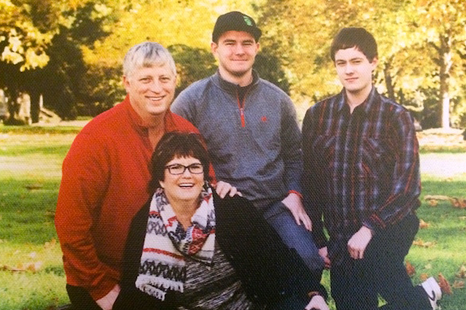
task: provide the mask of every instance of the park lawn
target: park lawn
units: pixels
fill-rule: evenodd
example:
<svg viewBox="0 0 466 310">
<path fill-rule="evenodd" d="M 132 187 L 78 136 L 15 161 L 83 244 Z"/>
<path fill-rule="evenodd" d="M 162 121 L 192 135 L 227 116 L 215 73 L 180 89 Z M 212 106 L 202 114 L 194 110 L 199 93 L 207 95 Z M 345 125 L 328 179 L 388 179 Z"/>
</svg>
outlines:
<svg viewBox="0 0 466 310">
<path fill-rule="evenodd" d="M 53 310 L 59 306 L 68 303 L 65 287 L 65 278 L 62 265 L 61 254 L 53 222 L 55 207 L 61 175 L 61 163 L 78 129 L 69 128 L 51 129 L 7 129 L 0 125 L 0 310 L 46 309 Z M 454 208 L 449 201 L 440 201 L 434 208 L 423 198 L 427 195 L 443 195 L 466 198 L 466 173 L 455 173 L 451 168 L 446 175 L 435 171 L 422 174 L 423 182 L 422 205 L 418 212 L 419 217 L 430 226 L 419 230 L 416 241 L 423 246 L 413 245 L 407 259 L 414 268 L 413 282 L 420 283 L 423 276 L 437 276 L 440 272 L 452 286 L 455 281 L 466 281 L 455 276 L 466 261 L 466 209 Z M 456 310 L 465 309 L 466 299 L 466 289 L 453 288 L 453 294 L 442 298 L 442 310 Z M 441 166 L 454 159 L 454 165 L 466 164 L 466 160 L 461 152 L 451 153 L 424 153 L 420 156 L 432 159 Z M 328 272 L 324 272 L 323 284 L 329 288 Z M 331 309 L 335 309 L 331 301 Z"/>
<path fill-rule="evenodd" d="M 454 208 L 450 201 L 440 200 L 434 207 L 423 198 L 427 195 L 444 195 L 466 199 L 466 174 L 462 173 L 453 177 L 442 178 L 432 175 L 422 175 L 423 190 L 421 195 L 422 205 L 418 211 L 418 217 L 428 224 L 426 228 L 420 228 L 413 245 L 406 259 L 413 265 L 416 271 L 412 278 L 415 283 L 420 283 L 424 276 L 434 276 L 438 278 L 439 272 L 447 279 L 451 286 L 458 286 L 458 288 L 452 288 L 453 294 L 444 296 L 441 302 L 442 310 L 455 310 L 466 309 L 466 288 L 460 288 L 466 279 L 457 277 L 462 266 L 466 265 L 466 209 Z M 464 157 L 464 164 L 466 164 L 466 159 L 463 154 L 457 154 Z"/>
<path fill-rule="evenodd" d="M 59 305 L 68 304 L 68 298 L 64 289 L 65 281 L 60 248 L 54 226 L 54 217 L 56 201 L 61 175 L 61 163 L 76 133 L 64 130 L 57 134 L 42 130 L 37 133 L 13 133 L 6 131 L 0 131 L 0 304 L 0 310 L 33 309 L 46 309 L 53 310 Z"/>
</svg>

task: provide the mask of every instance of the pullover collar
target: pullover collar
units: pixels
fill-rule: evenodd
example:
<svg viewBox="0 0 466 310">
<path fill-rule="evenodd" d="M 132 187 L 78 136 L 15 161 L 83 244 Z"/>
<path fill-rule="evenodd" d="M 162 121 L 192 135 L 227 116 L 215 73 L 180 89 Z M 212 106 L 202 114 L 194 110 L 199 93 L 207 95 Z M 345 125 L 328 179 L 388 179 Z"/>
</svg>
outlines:
<svg viewBox="0 0 466 310">
<path fill-rule="evenodd" d="M 214 84 L 231 94 L 236 96 L 238 85 L 227 81 L 222 78 L 218 70 L 217 71 L 211 78 Z M 255 87 L 258 83 L 259 81 L 259 77 L 258 73 L 254 70 L 252 72 L 253 77 L 253 81 L 252 82 L 249 86 L 251 87 Z"/>
</svg>

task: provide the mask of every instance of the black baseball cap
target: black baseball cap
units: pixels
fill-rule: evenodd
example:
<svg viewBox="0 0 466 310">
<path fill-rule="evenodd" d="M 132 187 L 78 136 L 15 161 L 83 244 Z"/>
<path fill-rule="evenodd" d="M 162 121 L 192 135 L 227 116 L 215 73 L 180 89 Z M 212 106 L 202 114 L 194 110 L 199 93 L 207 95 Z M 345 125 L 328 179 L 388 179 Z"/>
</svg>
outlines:
<svg viewBox="0 0 466 310">
<path fill-rule="evenodd" d="M 260 37 L 262 33 L 260 29 L 256 25 L 255 21 L 249 16 L 238 11 L 233 11 L 219 16 L 215 24 L 214 29 L 212 35 L 212 41 L 217 42 L 219 37 L 224 33 L 228 31 L 244 31 L 249 33 L 254 36 L 256 42 L 258 42 Z"/>
</svg>

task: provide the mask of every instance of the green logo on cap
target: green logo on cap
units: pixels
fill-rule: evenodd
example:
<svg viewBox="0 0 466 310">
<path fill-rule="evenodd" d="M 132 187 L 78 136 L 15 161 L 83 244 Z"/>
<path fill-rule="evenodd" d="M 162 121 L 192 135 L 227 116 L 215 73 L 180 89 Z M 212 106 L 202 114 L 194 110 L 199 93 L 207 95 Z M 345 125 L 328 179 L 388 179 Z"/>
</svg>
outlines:
<svg viewBox="0 0 466 310">
<path fill-rule="evenodd" d="M 243 16 L 243 18 L 245 22 L 248 26 L 253 26 L 253 24 L 251 20 L 248 16 Z"/>
</svg>

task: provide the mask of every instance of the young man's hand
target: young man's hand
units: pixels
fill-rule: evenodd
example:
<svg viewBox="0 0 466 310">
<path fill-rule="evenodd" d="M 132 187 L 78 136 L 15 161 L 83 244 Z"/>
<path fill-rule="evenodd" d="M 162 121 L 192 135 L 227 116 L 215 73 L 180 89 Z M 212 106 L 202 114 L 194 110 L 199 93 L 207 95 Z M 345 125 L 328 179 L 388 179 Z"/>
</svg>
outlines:
<svg viewBox="0 0 466 310">
<path fill-rule="evenodd" d="M 321 256 L 324 261 L 325 266 L 323 267 L 326 269 L 330 269 L 331 267 L 331 263 L 330 259 L 328 255 L 328 249 L 327 247 L 323 247 L 318 250 L 319 255 Z"/>
<path fill-rule="evenodd" d="M 313 309 L 320 310 L 329 310 L 329 308 L 323 297 L 319 295 L 315 295 L 308 304 L 305 308 L 305 310 L 309 310 Z"/>
<path fill-rule="evenodd" d="M 349 240 L 347 245 L 348 251 L 350 255 L 353 259 L 362 259 L 364 256 L 365 249 L 372 238 L 372 232 L 368 227 L 364 226 L 362 226 L 359 231 L 354 234 Z"/>
<path fill-rule="evenodd" d="M 297 224 L 300 225 L 303 223 L 306 229 L 310 231 L 312 231 L 312 224 L 311 220 L 305 210 L 300 196 L 295 193 L 289 193 L 287 197 L 282 200 L 282 203 L 289 209 L 293 216 Z"/>
</svg>

